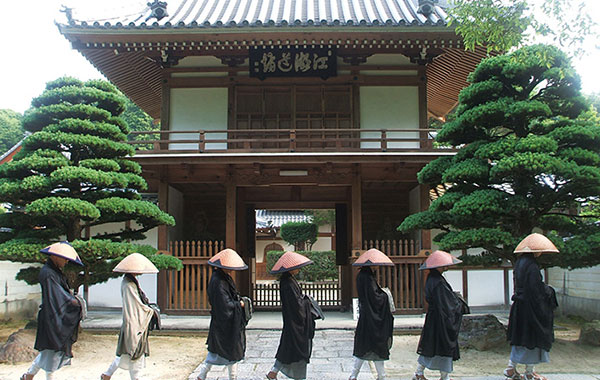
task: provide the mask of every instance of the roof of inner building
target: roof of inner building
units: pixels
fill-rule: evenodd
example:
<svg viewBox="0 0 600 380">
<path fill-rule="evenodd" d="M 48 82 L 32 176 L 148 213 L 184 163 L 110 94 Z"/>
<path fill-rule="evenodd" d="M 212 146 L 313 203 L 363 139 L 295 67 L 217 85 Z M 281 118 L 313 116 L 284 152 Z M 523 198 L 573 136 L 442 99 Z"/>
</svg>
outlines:
<svg viewBox="0 0 600 380">
<path fill-rule="evenodd" d="M 167 16 L 158 19 L 152 15 L 151 2 L 135 0 L 129 0 L 117 10 L 100 7 L 91 10 L 86 13 L 76 9 L 71 10 L 70 25 L 80 27 L 102 27 L 110 29 L 128 29 L 137 28 L 154 29 L 177 28 L 200 28 L 271 27 L 350 26 L 376 26 L 380 25 L 399 26 L 445 25 L 446 14 L 443 8 L 436 5 L 432 13 L 426 16 L 418 12 L 418 0 L 170 0 L 166 1 Z"/>
</svg>

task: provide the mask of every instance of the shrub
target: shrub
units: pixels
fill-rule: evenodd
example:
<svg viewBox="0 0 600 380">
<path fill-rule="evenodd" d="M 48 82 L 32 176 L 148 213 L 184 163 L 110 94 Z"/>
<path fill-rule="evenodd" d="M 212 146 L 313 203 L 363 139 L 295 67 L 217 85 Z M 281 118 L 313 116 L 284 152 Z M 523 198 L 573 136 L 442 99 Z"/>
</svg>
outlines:
<svg viewBox="0 0 600 380">
<path fill-rule="evenodd" d="M 320 281 L 338 278 L 338 269 L 336 263 L 336 251 L 300 251 L 299 253 L 307 257 L 315 263 L 304 267 L 303 267 L 297 277 L 298 281 Z M 279 258 L 285 253 L 281 251 L 269 251 L 267 254 L 267 270 L 270 271 Z"/>
<path fill-rule="evenodd" d="M 281 226 L 280 232 L 282 239 L 289 244 L 294 246 L 296 250 L 303 250 L 307 247 L 309 251 L 313 244 L 317 241 L 318 227 L 316 224 L 308 222 L 287 222 Z"/>
</svg>

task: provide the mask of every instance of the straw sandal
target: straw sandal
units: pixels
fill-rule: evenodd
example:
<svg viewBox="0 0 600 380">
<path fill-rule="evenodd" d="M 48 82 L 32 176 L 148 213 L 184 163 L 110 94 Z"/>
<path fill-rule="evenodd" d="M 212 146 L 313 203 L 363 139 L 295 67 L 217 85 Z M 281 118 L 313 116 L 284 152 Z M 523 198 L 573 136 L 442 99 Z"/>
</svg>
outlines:
<svg viewBox="0 0 600 380">
<path fill-rule="evenodd" d="M 111 378 L 112 377 L 105 374 L 101 374 L 101 378 L 99 379 L 104 380 L 110 380 Z"/>
<path fill-rule="evenodd" d="M 420 375 L 415 373 L 412 378 L 411 380 L 428 380 L 424 375 Z"/>
<path fill-rule="evenodd" d="M 530 373 L 526 373 L 524 376 L 524 379 L 529 380 L 547 380 L 547 378 L 534 372 Z"/>
<path fill-rule="evenodd" d="M 271 380 L 276 379 L 277 379 L 277 373 L 272 371 L 270 371 L 266 374 L 266 378 Z"/>
<path fill-rule="evenodd" d="M 35 375 L 28 374 L 26 373 L 20 376 L 19 380 L 33 380 L 34 376 Z"/>
<path fill-rule="evenodd" d="M 523 378 L 523 376 L 515 369 L 517 368 L 509 367 L 505 369 L 503 373 L 505 377 L 505 380 L 522 380 Z"/>
</svg>

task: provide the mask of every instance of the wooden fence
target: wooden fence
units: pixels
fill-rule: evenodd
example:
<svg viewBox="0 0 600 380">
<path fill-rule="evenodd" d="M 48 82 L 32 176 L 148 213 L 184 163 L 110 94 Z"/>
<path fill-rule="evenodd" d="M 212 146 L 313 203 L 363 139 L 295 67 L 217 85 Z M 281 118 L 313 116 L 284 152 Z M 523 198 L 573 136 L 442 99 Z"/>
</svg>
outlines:
<svg viewBox="0 0 600 380">
<path fill-rule="evenodd" d="M 424 256 L 419 256 L 418 242 L 410 239 L 403 240 L 372 240 L 363 242 L 363 249 L 377 248 L 388 255 L 394 264 L 394 266 L 379 267 L 376 271 L 377 280 L 381 287 L 388 287 L 391 291 L 396 305 L 397 313 L 401 314 L 418 313 L 422 311 L 424 307 L 424 299 L 423 294 L 424 278 L 421 271 L 418 269 L 426 257 Z"/>
<path fill-rule="evenodd" d="M 312 296 L 324 310 L 329 309 L 339 310 L 342 306 L 341 301 L 341 287 L 338 279 L 331 281 L 305 282 L 300 282 L 303 293 Z M 258 283 L 253 285 L 253 306 L 258 310 L 270 310 L 279 309 L 281 306 L 279 290 L 279 282 L 271 283 Z"/>
<path fill-rule="evenodd" d="M 173 256 L 179 258 L 183 263 L 183 269 L 179 271 L 166 271 L 166 277 L 167 288 L 166 290 L 167 298 L 166 313 L 199 313 L 208 311 L 211 307 L 208 301 L 207 290 L 208 284 L 213 269 L 208 264 L 209 259 L 225 247 L 223 241 L 176 241 L 170 243 L 170 251 Z"/>
</svg>

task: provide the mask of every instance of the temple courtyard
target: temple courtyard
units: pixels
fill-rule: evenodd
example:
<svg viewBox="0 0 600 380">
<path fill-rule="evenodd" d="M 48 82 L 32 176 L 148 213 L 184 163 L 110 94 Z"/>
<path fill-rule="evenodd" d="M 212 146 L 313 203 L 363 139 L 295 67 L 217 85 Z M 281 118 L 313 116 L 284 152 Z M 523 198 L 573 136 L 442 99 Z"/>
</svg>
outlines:
<svg viewBox="0 0 600 380">
<path fill-rule="evenodd" d="M 147 359 L 143 379 L 154 380 L 162 379 L 177 380 L 195 379 L 197 368 L 206 355 L 206 330 L 209 321 L 208 317 L 169 317 L 164 318 L 164 331 L 152 333 L 150 339 L 150 355 Z M 120 323 L 120 312 L 93 312 L 84 325 L 84 329 L 74 348 L 74 358 L 71 366 L 56 373 L 56 380 L 76 380 L 97 379 L 113 359 L 118 337 L 117 327 Z M 318 322 L 308 379 L 347 379 L 352 364 L 353 330 L 354 323 L 350 313 L 327 313 L 327 320 Z M 600 347 L 583 346 L 577 343 L 579 332 L 576 326 L 566 323 L 557 326 L 556 334 L 557 340 L 551 351 L 551 362 L 538 367 L 539 372 L 546 375 L 551 380 L 600 380 Z M 281 319 L 279 313 L 259 313 L 251 322 L 247 335 L 246 359 L 238 365 L 238 380 L 263 379 L 273 363 L 279 340 Z M 417 359 L 416 349 L 419 338 L 419 327 L 423 320 L 422 316 L 397 316 L 395 326 L 396 333 L 390 359 L 386 364 L 388 379 L 410 379 Z M 501 373 L 507 361 L 509 346 L 491 351 L 463 350 L 461 360 L 455 363 L 454 379 L 502 379 Z M 0 364 L 0 380 L 18 379 L 31 363 Z M 24 326 L 24 322 L 0 323 L 0 341 L 5 342 L 9 334 Z M 212 380 L 228 379 L 224 368 L 215 367 L 207 377 Z M 360 380 L 376 379 L 366 364 L 359 376 Z M 119 369 L 112 380 L 129 380 L 129 374 Z M 36 330 L 26 330 L 25 336 L 33 343 Z M 428 378 L 437 379 L 440 374 L 425 372 Z M 499 320 L 504 321 L 505 313 L 498 313 Z M 40 373 L 36 378 L 44 379 Z"/>
</svg>

